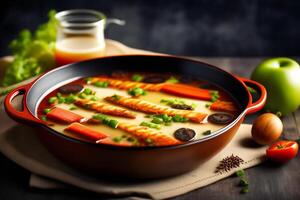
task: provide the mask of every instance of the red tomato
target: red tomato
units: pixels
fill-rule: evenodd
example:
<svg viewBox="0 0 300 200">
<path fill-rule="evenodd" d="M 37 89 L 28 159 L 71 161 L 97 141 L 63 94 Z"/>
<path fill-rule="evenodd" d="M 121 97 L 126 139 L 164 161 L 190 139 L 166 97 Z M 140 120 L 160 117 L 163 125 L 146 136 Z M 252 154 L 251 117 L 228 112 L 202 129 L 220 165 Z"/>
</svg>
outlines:
<svg viewBox="0 0 300 200">
<path fill-rule="evenodd" d="M 270 146 L 266 151 L 267 157 L 268 158 L 273 161 L 277 162 L 284 163 L 292 159 L 297 155 L 298 149 L 298 143 L 294 141 L 278 141 Z"/>
</svg>

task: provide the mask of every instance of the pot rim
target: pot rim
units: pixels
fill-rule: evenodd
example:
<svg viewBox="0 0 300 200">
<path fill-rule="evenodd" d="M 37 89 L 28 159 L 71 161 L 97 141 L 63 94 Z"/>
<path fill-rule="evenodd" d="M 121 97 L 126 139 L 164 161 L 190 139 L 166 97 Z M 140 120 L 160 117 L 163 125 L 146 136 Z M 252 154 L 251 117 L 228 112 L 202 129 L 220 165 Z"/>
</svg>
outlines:
<svg viewBox="0 0 300 200">
<path fill-rule="evenodd" d="M 107 56 L 99 58 L 93 59 L 94 60 L 106 58 L 123 57 L 134 57 L 138 56 L 145 57 L 158 57 L 173 58 L 190 62 L 198 63 L 207 65 L 220 71 L 224 72 L 240 83 L 247 92 L 248 96 L 248 102 L 246 108 L 236 117 L 234 121 L 224 127 L 213 132 L 213 134 L 204 137 L 199 139 L 176 145 L 170 146 L 153 146 L 137 147 L 133 147 L 121 146 L 97 143 L 88 142 L 84 141 L 64 135 L 53 129 L 44 124 L 43 121 L 38 118 L 36 113 L 33 114 L 27 107 L 27 96 L 28 94 L 34 86 L 36 82 L 42 79 L 50 73 L 63 69 L 72 65 L 77 64 L 75 63 L 69 64 L 56 68 L 46 72 L 29 84 L 29 88 L 24 97 L 23 106 L 27 108 L 32 116 L 39 120 L 40 120 L 40 124 L 36 123 L 39 126 L 41 126 L 51 133 L 68 140 L 74 142 L 82 144 L 89 145 L 96 147 L 103 147 L 111 149 L 125 150 L 155 150 L 170 149 L 174 149 L 186 147 L 196 144 L 201 143 L 214 138 L 226 132 L 234 126 L 245 116 L 250 105 L 252 101 L 252 97 L 245 83 L 231 73 L 224 70 L 218 67 L 199 60 L 184 57 L 180 56 L 168 55 L 154 55 L 134 54 L 129 55 L 119 55 Z M 74 77 L 71 79 L 69 79 L 65 82 L 71 82 L 79 79 L 83 77 Z M 48 93 L 44 95 L 40 96 L 38 100 L 37 107 L 40 103 L 40 102 Z M 61 82 L 63 86 L 66 83 Z M 34 110 L 37 111 L 37 108 Z"/>
</svg>

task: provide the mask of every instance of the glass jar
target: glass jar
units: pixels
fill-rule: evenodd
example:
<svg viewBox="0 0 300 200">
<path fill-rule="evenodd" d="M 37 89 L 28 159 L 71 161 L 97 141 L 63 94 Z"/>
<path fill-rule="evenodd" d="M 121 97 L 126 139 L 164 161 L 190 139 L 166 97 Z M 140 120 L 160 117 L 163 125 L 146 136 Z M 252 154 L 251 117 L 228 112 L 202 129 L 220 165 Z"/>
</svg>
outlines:
<svg viewBox="0 0 300 200">
<path fill-rule="evenodd" d="M 122 25 L 126 22 L 116 19 L 107 19 L 103 13 L 94 10 L 80 9 L 75 10 L 68 10 L 57 13 L 55 17 L 58 21 L 57 34 L 57 38 L 55 48 L 55 54 L 56 62 L 58 66 L 80 61 L 96 58 L 103 56 L 105 52 L 105 44 L 104 29 L 108 23 L 114 23 Z"/>
</svg>

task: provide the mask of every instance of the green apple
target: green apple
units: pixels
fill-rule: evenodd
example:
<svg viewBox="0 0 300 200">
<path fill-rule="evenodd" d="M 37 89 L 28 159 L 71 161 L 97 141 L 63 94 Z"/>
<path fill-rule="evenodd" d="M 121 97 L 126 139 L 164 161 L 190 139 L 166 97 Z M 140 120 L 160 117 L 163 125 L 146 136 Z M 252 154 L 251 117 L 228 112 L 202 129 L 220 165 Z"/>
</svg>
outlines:
<svg viewBox="0 0 300 200">
<path fill-rule="evenodd" d="M 265 109 L 275 113 L 280 111 L 282 115 L 286 115 L 296 110 L 300 104 L 300 67 L 298 63 L 292 59 L 283 57 L 268 59 L 259 64 L 256 68 L 252 74 L 251 79 L 256 81 L 262 84 L 266 87 L 267 91 L 267 101 L 265 105 Z"/>
</svg>

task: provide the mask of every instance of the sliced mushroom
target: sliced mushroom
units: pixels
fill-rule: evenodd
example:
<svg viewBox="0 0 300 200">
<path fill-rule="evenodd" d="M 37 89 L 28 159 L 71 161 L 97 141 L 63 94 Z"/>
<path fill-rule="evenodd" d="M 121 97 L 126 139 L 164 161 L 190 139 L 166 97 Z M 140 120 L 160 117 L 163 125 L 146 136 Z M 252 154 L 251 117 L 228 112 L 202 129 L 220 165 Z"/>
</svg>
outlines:
<svg viewBox="0 0 300 200">
<path fill-rule="evenodd" d="M 62 93 L 63 94 L 78 93 L 82 91 L 84 87 L 82 86 L 84 85 L 78 84 L 67 84 L 69 85 L 65 85 L 59 88 L 58 87 L 58 92 Z"/>
<path fill-rule="evenodd" d="M 186 142 L 189 141 L 195 137 L 196 133 L 193 129 L 185 128 L 179 128 L 181 129 L 177 129 L 174 133 L 174 137 L 179 140 L 182 141 Z"/>
<path fill-rule="evenodd" d="M 210 115 L 209 115 L 207 120 L 211 123 L 223 125 L 223 124 L 227 124 L 233 121 L 233 116 L 231 114 L 225 113 L 215 113 Z"/>
<path fill-rule="evenodd" d="M 191 105 L 183 104 L 172 104 L 171 107 L 175 109 L 188 110 L 193 110 L 193 107 Z"/>
</svg>

